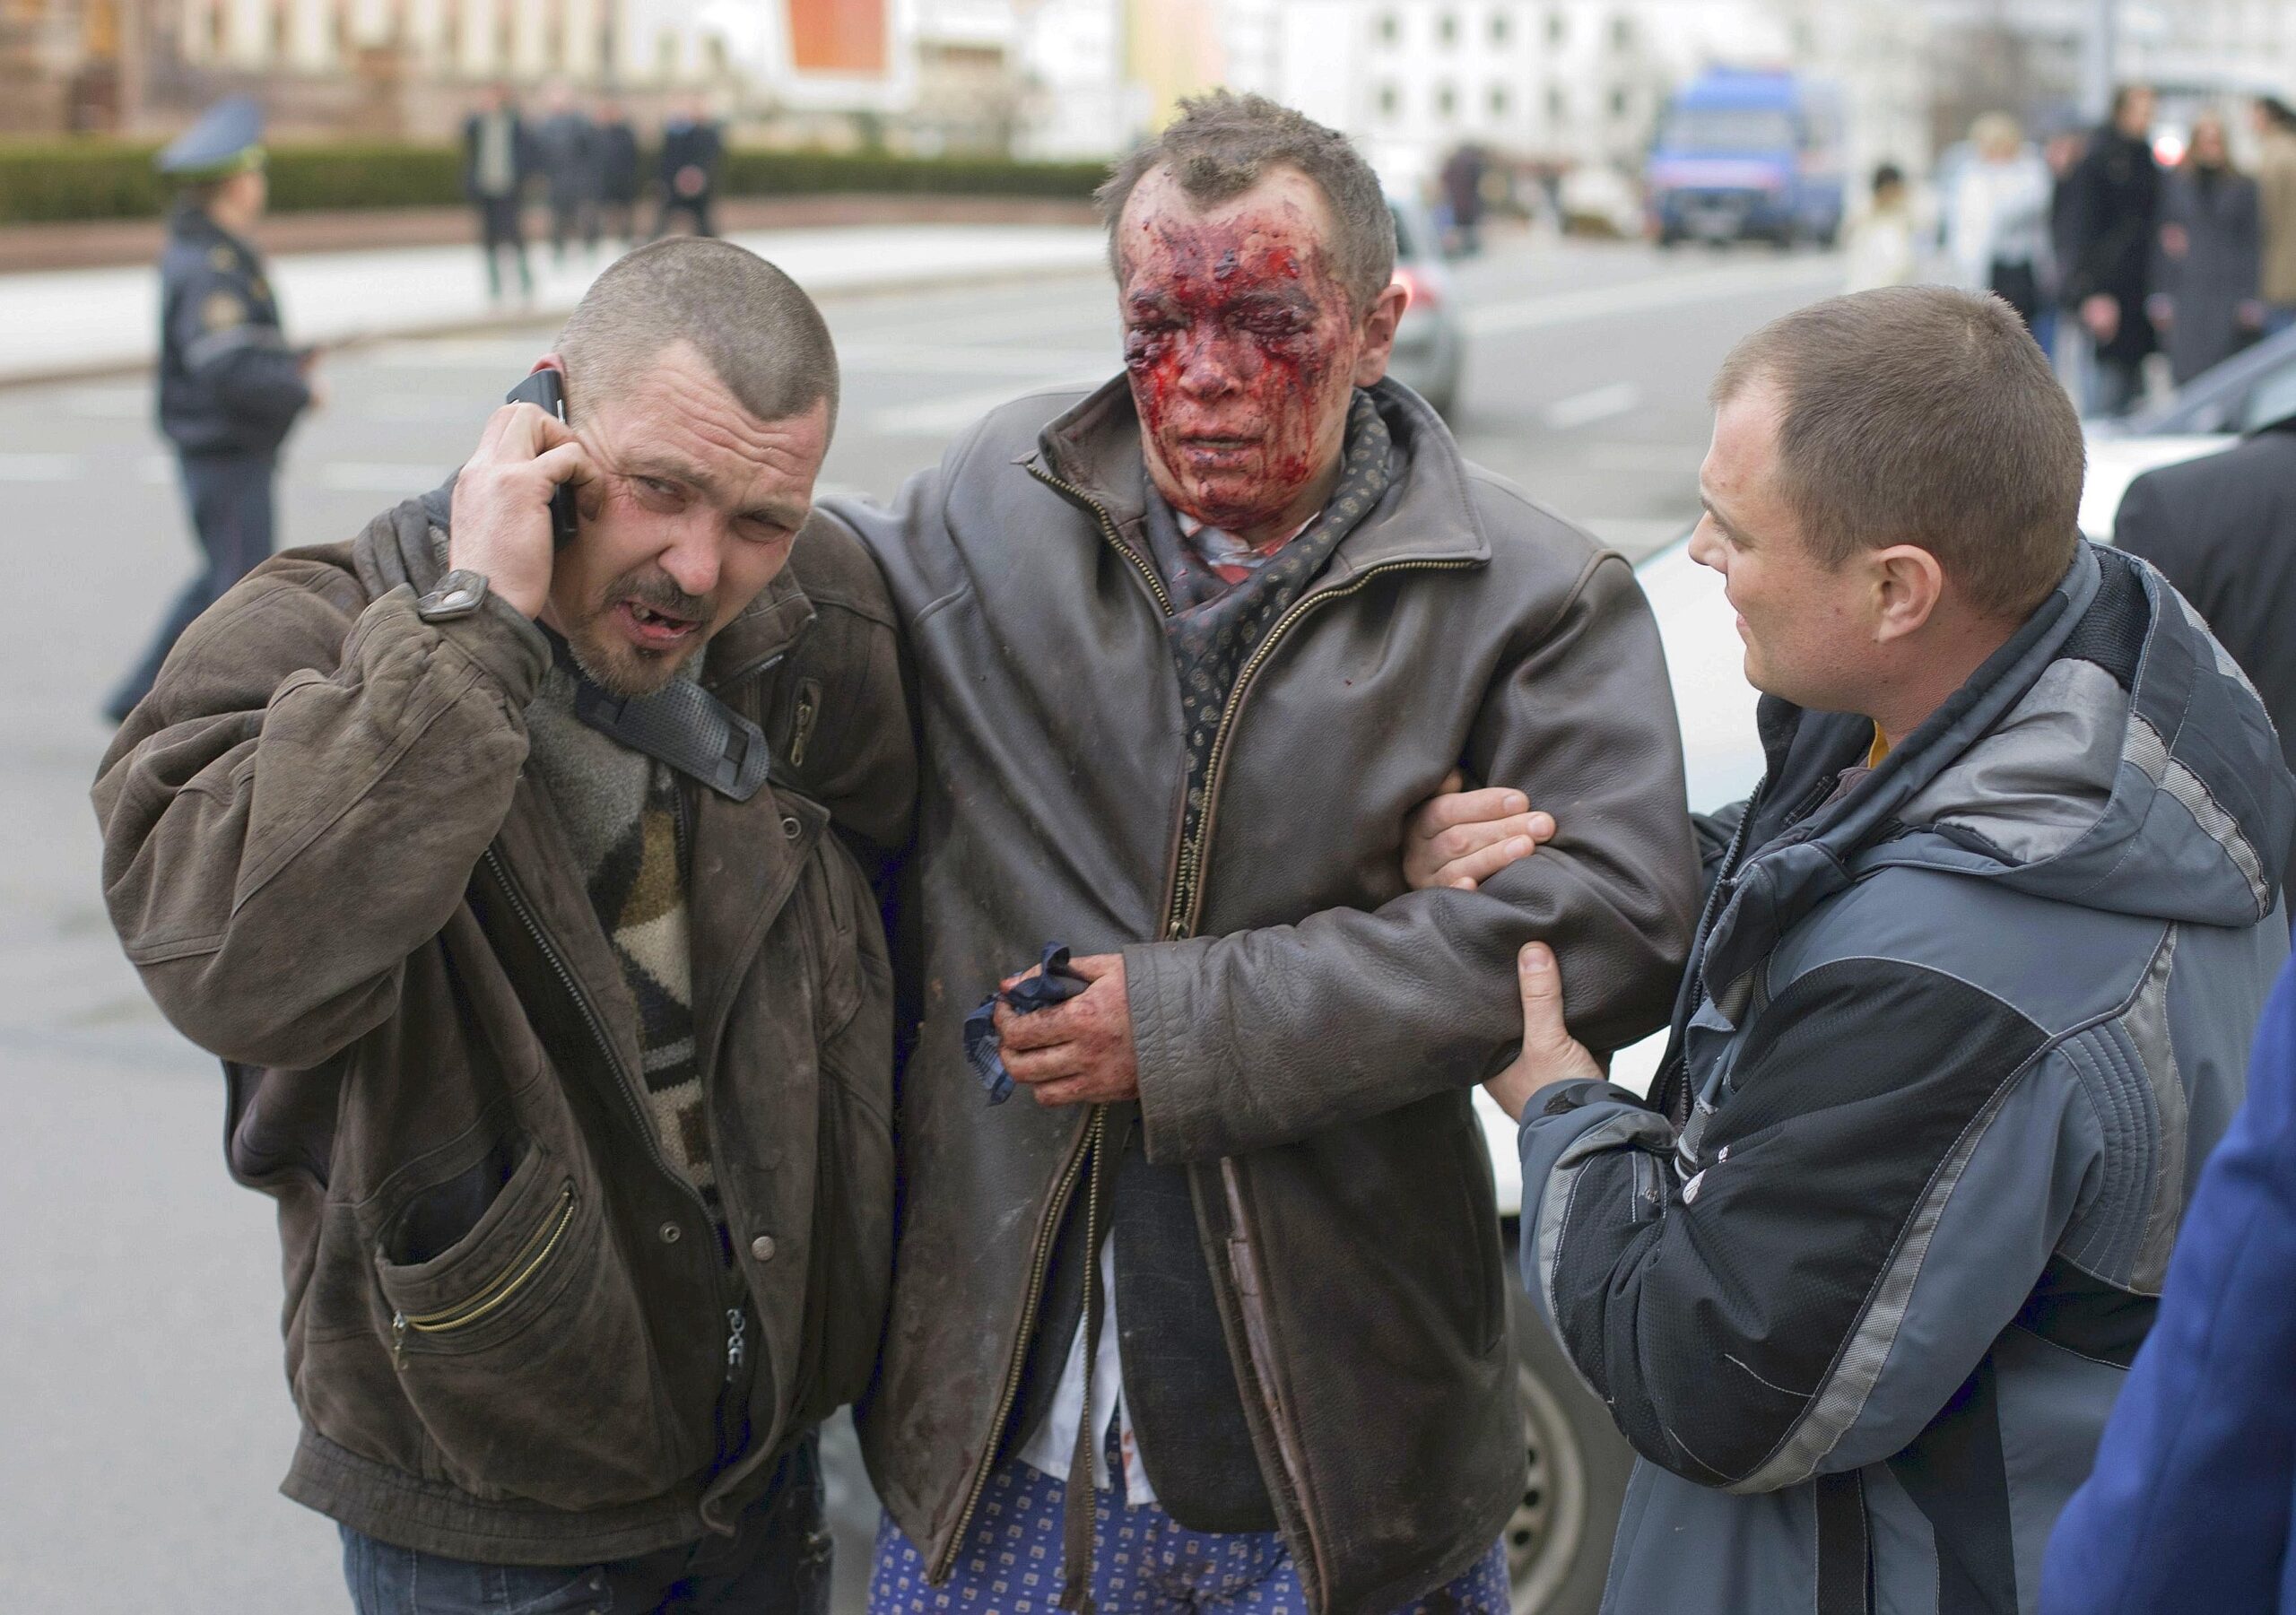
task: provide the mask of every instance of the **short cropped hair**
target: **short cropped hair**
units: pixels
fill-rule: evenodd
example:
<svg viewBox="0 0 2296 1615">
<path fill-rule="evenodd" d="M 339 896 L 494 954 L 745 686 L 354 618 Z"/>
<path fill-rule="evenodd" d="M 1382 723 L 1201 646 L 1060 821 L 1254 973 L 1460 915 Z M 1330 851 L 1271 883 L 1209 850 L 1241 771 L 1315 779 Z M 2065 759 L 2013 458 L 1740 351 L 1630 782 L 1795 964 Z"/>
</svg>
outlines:
<svg viewBox="0 0 2296 1615">
<path fill-rule="evenodd" d="M 762 421 L 804 414 L 825 400 L 832 429 L 839 402 L 839 369 L 830 333 L 813 300 L 787 274 L 743 247 L 715 239 L 673 237 L 622 256 L 597 277 L 561 329 L 555 348 L 565 365 L 568 415 L 575 422 L 591 398 L 611 397 L 629 386 L 676 342 L 690 343 L 749 414 Z"/>
<path fill-rule="evenodd" d="M 1726 358 L 1710 391 L 1718 408 L 1751 384 L 1772 382 L 1782 395 L 1778 455 L 1787 499 L 1818 560 L 1837 568 L 1862 551 L 1906 543 L 1929 551 L 1976 609 L 1991 616 L 2023 617 L 2054 589 L 2075 555 L 2085 455 L 2081 426 L 2070 399 L 2016 313 L 1998 297 L 1943 287 L 1909 285 L 1835 297 L 1793 312 L 1749 334 Z"/>
<path fill-rule="evenodd" d="M 1274 169 L 1292 168 L 1306 175 L 1322 191 L 1334 220 L 1333 239 L 1327 244 L 1338 278 L 1359 313 L 1367 310 L 1393 279 L 1396 247 L 1395 226 L 1378 178 L 1347 137 L 1265 97 L 1219 90 L 1180 101 L 1180 116 L 1155 138 L 1125 157 L 1094 195 L 1109 233 L 1110 269 L 1122 280 L 1118 228 L 1127 201 L 1141 180 L 1159 168 L 1170 173 L 1186 196 L 1198 207 L 1215 205 L 1247 192 Z"/>
</svg>

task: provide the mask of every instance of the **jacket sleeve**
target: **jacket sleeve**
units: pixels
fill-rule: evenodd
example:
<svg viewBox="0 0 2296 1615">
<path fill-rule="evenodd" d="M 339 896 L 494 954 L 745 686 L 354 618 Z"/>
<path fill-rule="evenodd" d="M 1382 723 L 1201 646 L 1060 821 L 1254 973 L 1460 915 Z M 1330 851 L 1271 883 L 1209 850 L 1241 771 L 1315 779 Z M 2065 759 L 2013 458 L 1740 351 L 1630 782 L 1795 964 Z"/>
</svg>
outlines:
<svg viewBox="0 0 2296 1615">
<path fill-rule="evenodd" d="M 1558 818 L 1558 838 L 1473 891 L 1411 892 L 1371 911 L 1334 908 L 1284 926 L 1126 948 L 1125 957 L 1148 1155 L 1158 1162 L 1212 1159 L 1272 1146 L 1478 1081 L 1505 1063 L 1522 1035 L 1514 959 L 1524 942 L 1545 939 L 1561 958 L 1576 1034 L 1597 1048 L 1622 1046 L 1656 1027 L 1667 1012 L 1686 946 L 1697 888 L 1676 724 L 1655 621 L 1625 562 L 1609 554 L 1592 560 L 1546 632 L 1531 631 L 1519 656 L 1493 678 L 1472 728 L 1467 765 L 1482 779 L 1515 786 Z"/>
<path fill-rule="evenodd" d="M 337 1052 L 392 1013 L 405 959 L 441 929 L 462 898 L 472 870 L 505 817 L 526 750 L 524 709 L 547 662 L 546 644 L 534 625 L 498 600 L 456 623 L 422 622 L 404 586 L 368 603 L 346 571 L 291 554 L 257 569 L 194 624 L 106 756 L 92 794 L 104 839 L 103 883 L 112 921 L 154 1000 L 186 1037 L 224 1059 L 258 1065 L 308 1068 Z"/>
<path fill-rule="evenodd" d="M 2063 1512 L 2049 1542 L 2039 1593 L 2042 1615 L 2103 1615 L 2170 1609 L 2278 1609 L 2296 1485 L 2296 1399 L 2288 1394 L 2288 1365 L 2296 1359 L 2296 969 L 2283 968 L 2253 1048 L 2247 1102 L 2202 1172 L 2172 1256 L 2157 1317 L 2108 1421 L 2092 1474 Z"/>
<path fill-rule="evenodd" d="M 276 326 L 254 321 L 249 289 L 238 275 L 204 267 L 178 292 L 170 312 L 172 343 L 187 372 L 212 388 L 216 403 L 231 414 L 284 427 L 309 404 L 311 395 L 294 353 L 285 344 Z"/>
<path fill-rule="evenodd" d="M 1981 990 L 1944 974 L 1893 961 L 1852 959 L 1822 966 L 1789 985 L 1737 1040 L 1731 1091 L 1716 1105 L 1688 1179 L 1677 1169 L 1673 1126 L 1631 1098 L 1590 1083 L 1529 1111 L 1522 1129 L 1524 1283 L 1568 1354 L 1644 1457 L 1700 1484 L 1759 1493 L 1878 1461 L 1907 1446 L 1946 1404 L 2022 1307 L 2047 1265 L 2101 1143 L 2074 1080 L 2055 1067 L 2042 1029 Z M 1699 1020 L 1689 1036 L 1729 1035 Z"/>
</svg>

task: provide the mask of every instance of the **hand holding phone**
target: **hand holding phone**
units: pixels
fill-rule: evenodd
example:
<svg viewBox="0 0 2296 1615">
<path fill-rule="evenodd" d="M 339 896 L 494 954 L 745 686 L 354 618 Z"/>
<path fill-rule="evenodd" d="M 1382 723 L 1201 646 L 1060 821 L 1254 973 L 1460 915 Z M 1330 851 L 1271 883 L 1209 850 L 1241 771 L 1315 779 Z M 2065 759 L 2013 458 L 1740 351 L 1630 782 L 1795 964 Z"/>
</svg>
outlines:
<svg viewBox="0 0 2296 1615">
<path fill-rule="evenodd" d="M 530 618 L 539 616 L 548 597 L 556 552 L 578 528 L 573 487 L 591 473 L 581 445 L 564 422 L 561 385 L 556 370 L 537 370 L 490 417 L 479 444 L 457 477 L 450 519 L 449 565 L 483 573 L 495 594 Z"/>
</svg>

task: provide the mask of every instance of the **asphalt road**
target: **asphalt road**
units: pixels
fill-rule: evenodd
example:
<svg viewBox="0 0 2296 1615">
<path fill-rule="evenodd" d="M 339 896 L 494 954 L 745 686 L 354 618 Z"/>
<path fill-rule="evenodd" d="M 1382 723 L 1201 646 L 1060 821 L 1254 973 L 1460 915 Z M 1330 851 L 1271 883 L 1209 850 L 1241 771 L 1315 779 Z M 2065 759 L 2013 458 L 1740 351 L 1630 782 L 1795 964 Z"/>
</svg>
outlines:
<svg viewBox="0 0 2296 1615">
<path fill-rule="evenodd" d="M 229 1184 L 220 1159 L 221 1090 L 213 1064 L 163 1024 L 117 951 L 100 902 L 99 846 L 84 794 L 108 736 L 96 708 L 193 564 L 170 465 L 149 421 L 149 384 L 123 380 L 0 391 L 0 546 L 16 579 L 0 649 L 0 1114 L 7 1118 L 0 1197 L 0 1610 L 317 1612 L 344 1608 L 333 1527 L 275 1495 L 294 1432 L 278 1360 L 276 1248 L 265 1202 Z M 1511 244 L 1457 271 L 1473 343 L 1458 429 L 1467 453 L 1634 555 L 1688 525 L 1707 426 L 1703 388 L 1730 342 L 1764 319 L 1834 287 L 1829 261 L 1760 254 L 1663 256 L 1640 247 Z M 981 411 L 1026 389 L 1112 374 L 1116 343 L 1107 285 L 1083 280 L 839 301 L 829 308 L 847 375 L 843 417 L 825 481 L 883 498 Z M 472 444 L 485 413 L 548 342 L 541 328 L 474 338 L 395 343 L 338 356 L 326 369 L 334 401 L 293 439 L 282 478 L 283 543 L 347 538 L 378 508 L 437 482 Z M 843 1428 L 831 1432 L 840 1610 L 858 1610 L 874 1510 Z"/>
</svg>

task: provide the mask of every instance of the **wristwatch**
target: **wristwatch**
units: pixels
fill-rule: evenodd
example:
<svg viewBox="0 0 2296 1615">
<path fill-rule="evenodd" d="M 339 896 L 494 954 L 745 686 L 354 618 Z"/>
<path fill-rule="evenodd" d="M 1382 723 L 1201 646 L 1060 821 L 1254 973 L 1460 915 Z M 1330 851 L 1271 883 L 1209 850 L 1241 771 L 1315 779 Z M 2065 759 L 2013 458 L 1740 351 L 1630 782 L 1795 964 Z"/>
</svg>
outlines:
<svg viewBox="0 0 2296 1615">
<path fill-rule="evenodd" d="M 465 569 L 453 569 L 439 578 L 431 591 L 417 599 L 415 610 L 423 621 L 437 623 L 460 620 L 471 616 L 481 608 L 489 592 L 489 578 L 483 574 Z"/>
</svg>

